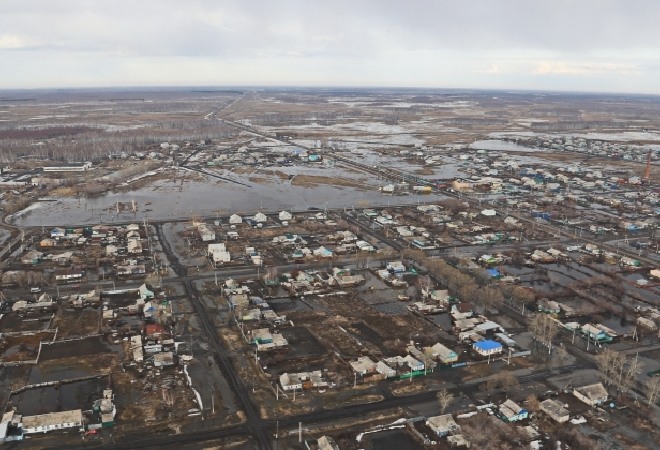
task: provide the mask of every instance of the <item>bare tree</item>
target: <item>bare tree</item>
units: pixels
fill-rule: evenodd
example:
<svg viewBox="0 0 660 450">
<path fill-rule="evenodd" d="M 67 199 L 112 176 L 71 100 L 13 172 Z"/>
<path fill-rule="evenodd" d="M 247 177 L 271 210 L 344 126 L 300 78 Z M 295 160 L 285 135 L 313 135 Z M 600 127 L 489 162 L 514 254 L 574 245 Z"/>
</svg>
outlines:
<svg viewBox="0 0 660 450">
<path fill-rule="evenodd" d="M 538 399 L 534 394 L 530 394 L 526 399 L 526 405 L 528 410 L 534 412 L 539 410 L 540 404 L 539 400 Z"/>
<path fill-rule="evenodd" d="M 627 366 L 622 372 L 619 383 L 619 389 L 623 390 L 626 389 L 630 389 L 634 385 L 634 381 L 636 377 L 641 371 L 644 364 L 639 359 L 638 354 L 633 358 L 628 362 L 627 361 Z M 624 362 L 626 359 L 624 355 Z"/>
<path fill-rule="evenodd" d="M 423 276 L 418 276 L 416 281 L 415 283 L 418 290 L 423 296 L 429 294 L 432 285 L 432 281 L 430 277 L 431 276 L 425 275 Z"/>
<path fill-rule="evenodd" d="M 440 407 L 440 411 L 443 415 L 448 405 L 453 401 L 454 397 L 454 395 L 445 389 L 441 389 L 437 394 L 437 400 Z"/>
<path fill-rule="evenodd" d="M 560 362 L 564 362 L 568 357 L 569 356 L 568 352 L 565 347 L 561 346 L 557 348 L 557 356 L 560 361 Z"/>
<path fill-rule="evenodd" d="M 541 342 L 550 351 L 552 347 L 552 341 L 558 332 L 559 330 L 556 321 L 550 316 L 546 314 L 535 314 L 529 319 L 528 326 L 534 340 Z"/>
<path fill-rule="evenodd" d="M 605 380 L 606 384 L 611 385 L 616 383 L 616 376 L 619 372 L 619 368 L 622 364 L 620 360 L 620 354 L 610 348 L 607 348 L 596 357 L 596 363 Z"/>
<path fill-rule="evenodd" d="M 649 406 L 653 405 L 660 394 L 660 376 L 654 376 L 646 381 L 645 385 L 647 393 L 648 403 Z"/>
</svg>

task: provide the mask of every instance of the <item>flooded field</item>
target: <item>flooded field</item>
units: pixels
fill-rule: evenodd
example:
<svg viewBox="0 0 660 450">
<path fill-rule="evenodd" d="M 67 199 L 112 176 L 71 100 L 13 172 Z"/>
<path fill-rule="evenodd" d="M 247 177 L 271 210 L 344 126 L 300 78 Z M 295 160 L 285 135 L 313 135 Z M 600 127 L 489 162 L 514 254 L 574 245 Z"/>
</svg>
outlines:
<svg viewBox="0 0 660 450">
<path fill-rule="evenodd" d="M 74 342 L 56 342 L 51 344 L 43 345 L 40 357 L 40 361 L 45 361 L 62 358 L 71 357 L 79 357 L 91 355 L 97 355 L 102 353 L 121 352 L 121 346 L 117 345 L 112 346 L 103 340 L 102 336 L 93 336 L 85 339 L 77 340 Z"/>
<path fill-rule="evenodd" d="M 364 450 L 387 450 L 396 448 L 402 450 L 419 450 L 425 448 L 420 444 L 409 434 L 400 430 L 393 430 L 391 431 L 385 431 L 365 436 L 361 446 Z"/>
<path fill-rule="evenodd" d="M 103 389 L 107 388 L 108 380 L 104 377 L 98 378 L 59 385 L 28 389 L 20 393 L 13 395 L 10 400 L 13 404 L 19 406 L 22 414 L 27 416 L 32 415 L 44 414 L 49 412 L 82 408 L 83 409 L 91 409 L 94 400 L 98 399 L 101 395 Z"/>
<path fill-rule="evenodd" d="M 22 226 L 41 226 L 142 221 L 145 217 L 151 220 L 165 220 L 189 218 L 193 212 L 198 215 L 209 216 L 251 212 L 259 210 L 266 212 L 306 209 L 306 205 L 317 205 L 321 207 L 336 208 L 365 207 L 386 205 L 391 202 L 391 197 L 383 195 L 373 187 L 368 190 L 345 186 L 315 185 L 310 187 L 296 186 L 284 181 L 264 184 L 252 183 L 245 185 L 218 180 L 205 175 L 202 180 L 179 181 L 175 179 L 159 180 L 146 187 L 127 192 L 109 192 L 98 197 L 76 198 L 62 198 L 55 201 L 39 202 L 28 209 L 13 216 L 13 223 Z M 115 212 L 116 202 L 134 202 L 137 208 L 135 213 Z M 397 198 L 397 203 L 416 204 L 422 197 L 412 195 Z M 422 198 L 426 201 L 443 199 L 438 195 L 427 195 Z"/>
</svg>

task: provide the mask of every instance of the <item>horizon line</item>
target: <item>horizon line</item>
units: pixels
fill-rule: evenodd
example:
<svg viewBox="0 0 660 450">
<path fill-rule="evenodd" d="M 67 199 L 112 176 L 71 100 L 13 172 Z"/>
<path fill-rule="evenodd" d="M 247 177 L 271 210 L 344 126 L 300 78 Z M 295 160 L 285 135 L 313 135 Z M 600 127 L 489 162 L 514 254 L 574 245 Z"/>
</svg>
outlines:
<svg viewBox="0 0 660 450">
<path fill-rule="evenodd" d="M 158 85 L 136 84 L 134 85 L 77 86 L 27 87 L 0 87 L 0 92 L 77 91 L 126 90 L 134 90 L 143 89 L 147 90 L 204 89 L 233 90 L 237 89 L 248 90 L 275 90 L 279 89 L 306 90 L 389 90 L 394 91 L 398 90 L 425 91 L 465 91 L 488 92 L 501 92 L 509 94 L 559 94 L 582 95 L 603 95 L 660 97 L 660 93 L 613 91 L 596 90 L 592 91 L 585 90 L 526 88 L 512 88 L 462 87 L 397 86 L 393 85 L 386 86 L 370 85 L 298 85 L 276 84 L 270 85 L 248 84 L 232 84 L 220 85 L 202 84 Z"/>
</svg>

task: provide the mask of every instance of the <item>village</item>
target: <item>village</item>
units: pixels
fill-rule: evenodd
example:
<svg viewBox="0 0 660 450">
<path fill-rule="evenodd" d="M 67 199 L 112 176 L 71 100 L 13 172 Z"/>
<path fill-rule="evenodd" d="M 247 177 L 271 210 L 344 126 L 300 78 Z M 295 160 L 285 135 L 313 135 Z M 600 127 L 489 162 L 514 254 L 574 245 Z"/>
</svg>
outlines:
<svg viewBox="0 0 660 450">
<path fill-rule="evenodd" d="M 0 174 L 0 204 L 4 224 L 0 232 L 0 398 L 4 406 L 0 441 L 25 448 L 166 446 L 211 441 L 221 448 L 366 449 L 531 448 L 652 448 L 658 442 L 660 382 L 660 237 L 657 232 L 660 197 L 657 174 L 658 149 L 644 139 L 628 140 L 570 130 L 557 135 L 551 123 L 541 122 L 503 132 L 497 122 L 477 132 L 459 109 L 424 112 L 463 131 L 445 139 L 431 132 L 422 140 L 414 107 L 408 118 L 390 124 L 391 106 L 374 105 L 373 123 L 350 118 L 355 112 L 337 97 L 323 104 L 338 111 L 321 115 L 252 114 L 252 103 L 265 108 L 260 94 L 219 95 L 221 106 L 203 116 L 203 133 L 181 140 L 163 133 L 135 148 L 117 145 L 101 156 L 73 161 L 36 155 L 58 140 L 44 140 L 33 153 L 4 165 Z M 273 93 L 272 108 L 310 108 Z"/>
</svg>

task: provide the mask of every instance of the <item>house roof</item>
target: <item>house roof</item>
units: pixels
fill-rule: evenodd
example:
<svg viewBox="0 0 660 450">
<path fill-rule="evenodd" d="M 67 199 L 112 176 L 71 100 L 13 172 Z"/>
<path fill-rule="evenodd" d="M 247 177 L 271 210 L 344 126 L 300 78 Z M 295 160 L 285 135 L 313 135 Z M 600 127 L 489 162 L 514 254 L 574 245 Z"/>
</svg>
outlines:
<svg viewBox="0 0 660 450">
<path fill-rule="evenodd" d="M 163 326 L 159 324 L 147 324 L 145 327 L 145 334 L 149 336 L 150 335 L 161 334 L 165 331 Z"/>
<path fill-rule="evenodd" d="M 499 343 L 495 341 L 489 340 L 484 340 L 474 343 L 474 347 L 480 350 L 486 351 L 489 350 L 494 350 L 502 347 L 503 346 Z"/>
<path fill-rule="evenodd" d="M 451 430 L 456 430 L 461 428 L 455 421 L 451 414 L 446 414 L 444 415 L 429 417 L 427 420 L 427 425 L 436 431 L 447 432 Z"/>
<path fill-rule="evenodd" d="M 594 400 L 596 399 L 607 398 L 608 396 L 607 390 L 605 388 L 602 383 L 596 383 L 594 384 L 580 387 L 575 389 L 577 391 L 591 399 Z"/>
<path fill-rule="evenodd" d="M 510 399 L 508 399 L 499 406 L 499 410 L 505 417 L 510 418 L 514 417 L 519 414 L 526 411 Z"/>
<path fill-rule="evenodd" d="M 569 415 L 569 411 L 565 408 L 564 408 L 562 404 L 552 399 L 547 399 L 540 403 L 540 408 L 549 415 L 554 418 L 557 418 Z"/>
</svg>

